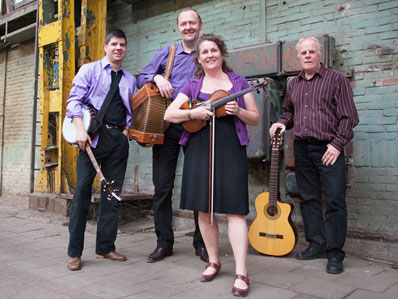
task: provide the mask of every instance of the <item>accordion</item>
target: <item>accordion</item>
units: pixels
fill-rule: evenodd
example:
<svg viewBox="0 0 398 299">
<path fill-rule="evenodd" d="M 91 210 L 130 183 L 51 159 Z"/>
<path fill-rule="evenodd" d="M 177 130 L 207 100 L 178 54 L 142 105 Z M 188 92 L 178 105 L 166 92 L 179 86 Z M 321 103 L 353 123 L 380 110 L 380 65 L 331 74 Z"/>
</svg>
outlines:
<svg viewBox="0 0 398 299">
<path fill-rule="evenodd" d="M 130 104 L 133 112 L 133 116 L 131 122 L 131 127 L 129 131 L 129 139 L 137 141 L 141 146 L 150 147 L 156 144 L 163 144 L 165 130 L 168 128 L 168 123 L 164 121 L 164 115 L 169 101 L 161 96 L 155 83 L 147 82 L 130 100 Z"/>
</svg>

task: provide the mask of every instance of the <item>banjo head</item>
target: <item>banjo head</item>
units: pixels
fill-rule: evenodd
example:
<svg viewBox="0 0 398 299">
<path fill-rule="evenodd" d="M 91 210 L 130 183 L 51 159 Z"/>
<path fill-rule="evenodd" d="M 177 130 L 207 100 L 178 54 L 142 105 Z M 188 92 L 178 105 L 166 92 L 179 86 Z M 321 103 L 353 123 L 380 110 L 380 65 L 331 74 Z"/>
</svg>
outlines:
<svg viewBox="0 0 398 299">
<path fill-rule="evenodd" d="M 62 127 L 62 134 L 65 140 L 66 141 L 71 144 L 75 144 L 76 143 L 76 139 L 77 131 L 72 119 L 73 118 L 67 117 L 65 117 Z M 83 117 L 84 118 L 82 118 L 85 130 L 87 131 L 90 125 L 91 121 L 91 114 L 89 109 L 87 108 L 83 108 L 82 106 Z"/>
</svg>

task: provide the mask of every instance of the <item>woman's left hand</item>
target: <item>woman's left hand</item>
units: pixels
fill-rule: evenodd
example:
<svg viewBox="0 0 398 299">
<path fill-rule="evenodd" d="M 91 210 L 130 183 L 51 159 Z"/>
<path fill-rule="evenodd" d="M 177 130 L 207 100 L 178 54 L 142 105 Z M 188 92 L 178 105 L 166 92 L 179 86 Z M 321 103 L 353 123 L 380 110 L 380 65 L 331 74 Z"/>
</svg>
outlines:
<svg viewBox="0 0 398 299">
<path fill-rule="evenodd" d="M 228 102 L 225 106 L 226 113 L 230 115 L 238 115 L 240 111 L 241 108 L 238 105 L 237 101 L 236 100 L 234 101 Z"/>
</svg>

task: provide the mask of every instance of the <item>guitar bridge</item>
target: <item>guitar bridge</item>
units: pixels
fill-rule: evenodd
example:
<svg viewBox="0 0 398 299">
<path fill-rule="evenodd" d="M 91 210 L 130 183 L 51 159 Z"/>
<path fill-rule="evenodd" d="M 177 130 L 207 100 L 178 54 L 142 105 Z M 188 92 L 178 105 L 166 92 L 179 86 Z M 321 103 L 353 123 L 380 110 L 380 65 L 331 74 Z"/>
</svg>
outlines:
<svg viewBox="0 0 398 299">
<path fill-rule="evenodd" d="M 259 232 L 259 236 L 273 239 L 283 239 L 283 235 L 277 234 L 271 234 L 263 232 Z"/>
</svg>

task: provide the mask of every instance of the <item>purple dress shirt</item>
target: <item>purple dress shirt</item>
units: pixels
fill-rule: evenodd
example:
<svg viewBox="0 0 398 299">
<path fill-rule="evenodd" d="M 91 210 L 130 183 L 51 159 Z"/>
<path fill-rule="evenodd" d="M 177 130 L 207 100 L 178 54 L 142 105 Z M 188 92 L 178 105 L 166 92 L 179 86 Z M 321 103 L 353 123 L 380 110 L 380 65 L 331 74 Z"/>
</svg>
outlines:
<svg viewBox="0 0 398 299">
<path fill-rule="evenodd" d="M 109 91 L 111 83 L 111 74 L 112 68 L 107 58 L 105 57 L 100 60 L 90 63 L 84 64 L 79 70 L 73 80 L 73 84 L 67 101 L 67 111 L 66 115 L 69 117 L 82 117 L 82 113 L 81 106 L 90 104 L 99 111 Z M 126 125 L 130 126 L 132 114 L 129 101 L 136 91 L 136 81 L 133 75 L 122 68 L 119 69 L 123 72 L 119 85 L 119 92 L 123 103 L 126 109 Z M 95 148 L 98 142 L 98 134 L 93 140 L 92 146 Z"/>
<path fill-rule="evenodd" d="M 344 147 L 353 137 L 353 129 L 359 122 L 358 114 L 354 103 L 352 90 L 349 81 L 339 72 L 335 70 L 326 68 L 322 64 L 319 70 L 310 80 L 306 80 L 304 72 L 294 78 L 290 81 L 285 99 L 283 104 L 284 112 L 278 121 L 286 126 L 286 130 L 293 127 L 294 140 L 308 140 L 329 141 L 331 145 L 340 151 L 342 151 Z"/>
<path fill-rule="evenodd" d="M 172 85 L 175 90 L 172 97 L 172 101 L 177 96 L 181 89 L 188 79 L 192 78 L 196 68 L 194 61 L 195 52 L 187 53 L 184 50 L 181 42 L 175 46 L 175 56 L 173 66 L 169 80 L 170 84 Z M 141 72 L 137 77 L 137 85 L 140 89 L 145 83 L 150 82 L 154 82 L 153 77 L 158 74 L 159 74 L 164 76 L 169 52 L 170 46 L 165 46 L 158 50 L 156 54 L 150 62 Z"/>
<path fill-rule="evenodd" d="M 195 78 L 191 80 L 181 89 L 181 93 L 185 94 L 187 96 L 191 99 L 197 99 L 200 93 L 200 90 L 202 86 L 204 75 L 199 78 Z M 231 90 L 232 93 L 236 93 L 249 87 L 250 87 L 245 78 L 234 73 L 230 72 L 225 72 L 228 76 L 233 86 Z M 234 120 L 237 134 L 241 145 L 245 146 L 249 144 L 249 140 L 248 135 L 246 124 L 239 119 L 238 117 L 234 116 Z M 184 130 L 180 140 L 180 145 L 185 146 L 188 144 L 190 133 Z M 246 108 L 243 96 L 237 97 L 237 102 L 240 108 Z"/>
</svg>

